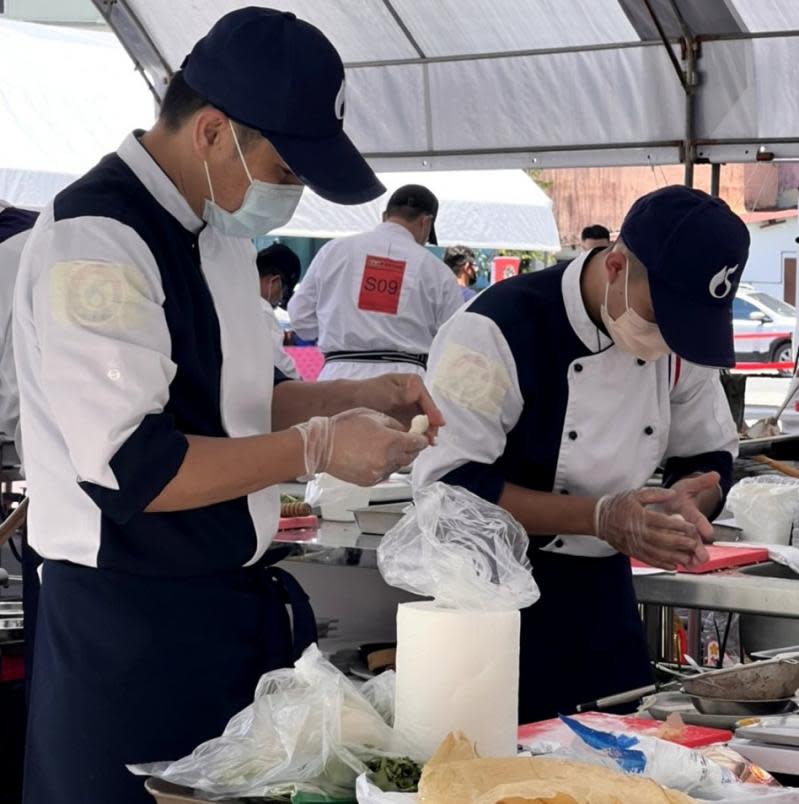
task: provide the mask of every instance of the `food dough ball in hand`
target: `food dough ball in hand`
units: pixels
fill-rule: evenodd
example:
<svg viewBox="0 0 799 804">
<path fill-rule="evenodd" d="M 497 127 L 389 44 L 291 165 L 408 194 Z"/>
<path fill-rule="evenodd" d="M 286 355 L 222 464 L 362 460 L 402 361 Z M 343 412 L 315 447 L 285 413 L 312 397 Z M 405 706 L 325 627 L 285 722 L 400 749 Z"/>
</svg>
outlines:
<svg viewBox="0 0 799 804">
<path fill-rule="evenodd" d="M 409 433 L 415 435 L 425 435 L 430 427 L 428 415 L 421 414 L 414 417 L 411 422 Z"/>
</svg>

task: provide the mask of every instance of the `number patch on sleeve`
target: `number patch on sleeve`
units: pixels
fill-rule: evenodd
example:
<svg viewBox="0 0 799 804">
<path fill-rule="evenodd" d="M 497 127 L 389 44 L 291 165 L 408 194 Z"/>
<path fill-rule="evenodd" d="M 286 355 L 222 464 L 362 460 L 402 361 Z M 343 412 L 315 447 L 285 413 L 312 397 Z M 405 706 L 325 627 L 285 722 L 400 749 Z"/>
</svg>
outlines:
<svg viewBox="0 0 799 804">
<path fill-rule="evenodd" d="M 366 311 L 377 312 L 392 315 L 397 314 L 406 265 L 405 261 L 392 260 L 388 258 L 369 255 L 366 259 L 357 308 Z"/>
</svg>

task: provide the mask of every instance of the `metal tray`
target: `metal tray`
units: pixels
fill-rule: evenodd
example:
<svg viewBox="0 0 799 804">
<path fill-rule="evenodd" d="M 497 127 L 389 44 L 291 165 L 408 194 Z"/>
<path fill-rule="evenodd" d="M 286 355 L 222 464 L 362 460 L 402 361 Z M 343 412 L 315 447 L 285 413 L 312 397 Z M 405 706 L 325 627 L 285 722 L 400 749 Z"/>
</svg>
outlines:
<svg viewBox="0 0 799 804">
<path fill-rule="evenodd" d="M 794 447 L 791 452 L 799 451 L 799 435 L 795 434 L 782 434 L 778 436 L 765 437 L 750 439 L 739 439 L 739 456 L 746 456 L 760 454 L 771 449 L 778 449 L 781 455 L 786 452 L 785 447 Z"/>
<path fill-rule="evenodd" d="M 799 748 L 799 716 L 794 714 L 780 717 L 766 717 L 758 720 L 751 724 L 739 727 L 736 731 L 736 738 L 748 739 L 760 743 L 789 746 Z"/>
<path fill-rule="evenodd" d="M 412 504 L 408 502 L 396 502 L 371 506 L 354 510 L 353 512 L 357 523 L 362 533 L 374 535 L 383 535 L 399 522 L 406 511 Z"/>
<path fill-rule="evenodd" d="M 796 703 L 791 699 L 753 700 L 735 700 L 712 698 L 690 695 L 690 699 L 697 710 L 706 715 L 722 715 L 743 718 L 753 716 L 779 714 L 796 710 Z"/>
<path fill-rule="evenodd" d="M 665 721 L 672 713 L 679 713 L 684 723 L 691 725 L 722 729 L 734 731 L 742 717 L 738 715 L 708 715 L 700 713 L 693 705 L 688 696 L 678 692 L 658 693 L 653 702 L 649 704 L 646 710 L 654 719 Z"/>
</svg>

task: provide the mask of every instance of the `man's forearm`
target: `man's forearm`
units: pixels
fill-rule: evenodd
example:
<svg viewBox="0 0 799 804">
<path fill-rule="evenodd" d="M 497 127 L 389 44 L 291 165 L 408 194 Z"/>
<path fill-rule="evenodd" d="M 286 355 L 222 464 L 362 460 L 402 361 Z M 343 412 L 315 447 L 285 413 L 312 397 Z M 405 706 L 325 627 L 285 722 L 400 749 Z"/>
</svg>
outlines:
<svg viewBox="0 0 799 804">
<path fill-rule="evenodd" d="M 593 517 L 596 499 L 587 497 L 571 496 L 531 490 L 506 482 L 498 504 L 506 510 L 524 526 L 528 533 L 535 535 L 564 534 L 592 534 L 594 526 Z"/>
<path fill-rule="evenodd" d="M 166 512 L 197 508 L 241 497 L 272 485 L 295 479 L 305 473 L 304 451 L 302 437 L 295 429 L 279 433 L 239 438 L 220 438 L 197 436 L 188 436 L 189 447 L 179 471 L 147 508 L 147 512 Z"/>
<path fill-rule="evenodd" d="M 282 382 L 274 388 L 272 407 L 272 429 L 276 432 L 306 421 L 315 416 L 332 416 L 347 410 L 363 406 L 361 399 L 363 386 L 363 381 L 351 380 L 335 380 L 309 383 L 293 381 Z"/>
</svg>

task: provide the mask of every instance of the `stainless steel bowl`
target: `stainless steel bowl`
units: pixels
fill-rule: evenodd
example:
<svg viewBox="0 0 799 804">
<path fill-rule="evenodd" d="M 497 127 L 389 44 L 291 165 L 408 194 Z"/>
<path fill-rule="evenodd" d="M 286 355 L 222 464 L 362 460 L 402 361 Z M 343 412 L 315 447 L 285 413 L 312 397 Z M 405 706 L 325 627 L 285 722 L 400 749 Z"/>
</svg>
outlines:
<svg viewBox="0 0 799 804">
<path fill-rule="evenodd" d="M 791 699 L 799 688 L 799 659 L 773 659 L 707 672 L 683 681 L 683 689 L 687 694 L 706 698 L 721 699 L 731 701 L 747 701 L 758 700 L 769 701 Z"/>
<path fill-rule="evenodd" d="M 760 715 L 779 714 L 796 710 L 796 704 L 793 699 L 751 700 L 735 700 L 712 698 L 694 695 L 689 695 L 694 706 L 700 713 L 708 715 L 722 715 L 739 717 Z"/>
</svg>

